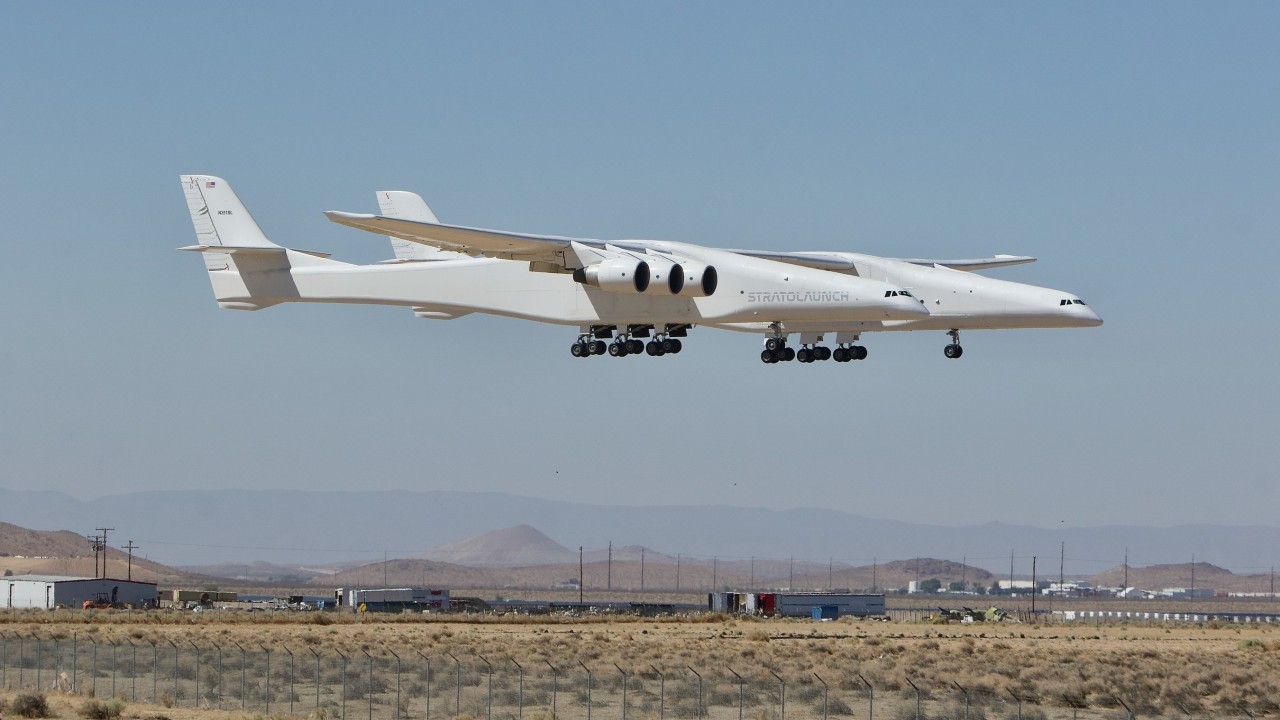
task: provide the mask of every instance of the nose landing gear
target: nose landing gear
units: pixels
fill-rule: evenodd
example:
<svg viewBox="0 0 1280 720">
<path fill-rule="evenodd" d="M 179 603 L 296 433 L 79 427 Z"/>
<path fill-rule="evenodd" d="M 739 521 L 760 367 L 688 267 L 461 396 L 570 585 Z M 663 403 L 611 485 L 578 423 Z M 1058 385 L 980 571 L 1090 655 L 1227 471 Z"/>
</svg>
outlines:
<svg viewBox="0 0 1280 720">
<path fill-rule="evenodd" d="M 952 329 L 947 334 L 952 338 L 952 343 L 948 345 L 944 348 L 944 355 L 949 359 L 957 359 L 961 357 L 963 353 L 963 349 L 960 344 L 959 337 L 959 329 Z"/>
</svg>

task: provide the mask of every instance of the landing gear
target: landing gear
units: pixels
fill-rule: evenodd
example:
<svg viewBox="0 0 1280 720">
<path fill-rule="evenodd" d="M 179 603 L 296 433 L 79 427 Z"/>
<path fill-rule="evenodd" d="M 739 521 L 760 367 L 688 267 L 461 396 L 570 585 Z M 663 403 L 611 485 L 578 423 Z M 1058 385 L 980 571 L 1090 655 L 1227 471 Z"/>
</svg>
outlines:
<svg viewBox="0 0 1280 720">
<path fill-rule="evenodd" d="M 773 335 L 767 336 L 764 342 L 765 348 L 761 353 L 761 360 L 767 364 L 773 364 L 779 362 L 788 362 L 799 358 L 796 349 L 786 346 L 786 336 L 781 333 L 780 326 L 775 326 Z"/>
<path fill-rule="evenodd" d="M 959 330 L 953 329 L 947 333 L 952 339 L 952 343 L 948 345 L 944 348 L 944 355 L 949 359 L 957 359 L 961 357 L 963 353 L 963 349 L 959 342 Z"/>
<path fill-rule="evenodd" d="M 831 357 L 838 362 L 847 362 L 855 360 L 861 360 L 867 357 L 867 349 L 863 346 L 852 345 L 848 346 L 841 346 L 834 350 Z"/>
</svg>

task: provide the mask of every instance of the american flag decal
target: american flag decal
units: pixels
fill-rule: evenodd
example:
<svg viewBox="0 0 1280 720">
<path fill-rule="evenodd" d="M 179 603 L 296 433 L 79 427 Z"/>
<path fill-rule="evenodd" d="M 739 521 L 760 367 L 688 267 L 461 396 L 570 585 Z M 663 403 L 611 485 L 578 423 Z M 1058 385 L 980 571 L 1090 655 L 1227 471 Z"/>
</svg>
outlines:
<svg viewBox="0 0 1280 720">
<path fill-rule="evenodd" d="M 206 188 L 213 188 L 217 185 L 215 181 L 207 181 L 205 185 Z"/>
</svg>

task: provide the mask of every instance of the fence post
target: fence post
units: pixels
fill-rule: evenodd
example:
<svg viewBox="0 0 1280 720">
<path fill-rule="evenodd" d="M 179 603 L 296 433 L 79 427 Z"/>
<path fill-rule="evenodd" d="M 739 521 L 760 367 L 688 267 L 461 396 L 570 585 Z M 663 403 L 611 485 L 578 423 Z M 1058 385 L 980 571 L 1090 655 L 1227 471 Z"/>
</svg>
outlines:
<svg viewBox="0 0 1280 720">
<path fill-rule="evenodd" d="M 511 662 L 516 665 L 518 672 L 518 717 L 523 718 L 523 667 L 513 658 L 511 658 Z"/>
<path fill-rule="evenodd" d="M 217 686 L 218 690 L 217 697 L 220 708 L 224 695 L 223 654 L 221 646 L 214 642 L 217 653 Z"/>
<path fill-rule="evenodd" d="M 829 689 L 827 684 L 815 671 L 814 675 L 823 686 L 824 690 L 823 720 L 827 720 L 828 712 Z"/>
<path fill-rule="evenodd" d="M 492 666 L 487 659 L 480 655 L 476 655 L 487 665 L 487 707 L 486 714 L 487 720 L 492 720 Z"/>
<path fill-rule="evenodd" d="M 460 698 L 461 676 L 460 661 L 451 653 L 445 653 L 454 660 L 456 672 L 455 675 L 455 718 L 460 716 Z"/>
<path fill-rule="evenodd" d="M 36 643 L 36 691 L 39 692 L 42 690 L 41 668 L 42 652 L 42 643 L 40 637 L 33 632 L 33 638 Z"/>
<path fill-rule="evenodd" d="M 294 655 L 287 646 L 283 646 L 284 651 L 288 654 L 290 659 L 289 664 L 290 668 L 289 679 L 289 714 L 292 715 L 294 710 L 295 680 L 295 660 Z"/>
<path fill-rule="evenodd" d="M 874 690 L 872 685 L 859 672 L 858 676 L 861 681 L 865 684 L 868 690 L 868 696 L 869 700 L 868 705 L 868 720 L 873 720 L 874 710 Z"/>
<path fill-rule="evenodd" d="M 315 660 L 315 708 L 318 712 L 320 705 L 320 680 L 321 662 L 319 653 L 315 649 L 308 647 L 308 651 L 312 653 Z"/>
<path fill-rule="evenodd" d="M 246 708 L 246 650 L 237 642 L 231 641 L 241 651 L 240 676 L 240 685 L 241 707 L 242 710 Z"/>
<path fill-rule="evenodd" d="M 424 720 L 429 720 L 430 716 L 431 677 L 431 667 L 429 658 L 419 651 L 415 651 L 417 655 L 425 660 L 426 664 L 426 680 L 425 699 Z"/>
<path fill-rule="evenodd" d="M 785 720 L 785 682 L 777 673 L 772 670 L 768 671 L 779 681 L 781 690 L 780 695 L 780 720 Z"/>
<path fill-rule="evenodd" d="M 665 716 L 665 675 L 655 667 L 652 665 L 650 666 L 654 673 L 658 675 L 660 679 L 660 711 L 659 720 L 664 720 Z"/>
<path fill-rule="evenodd" d="M 1015 700 L 1017 704 L 1017 720 L 1022 720 L 1022 701 L 1011 689 L 1007 689 L 1008 694 L 1010 694 Z"/>
<path fill-rule="evenodd" d="M 269 715 L 270 699 L 271 695 L 270 682 L 271 673 L 270 672 L 270 650 L 259 642 L 259 647 L 264 650 L 265 662 L 264 693 L 265 703 L 265 713 Z"/>
<path fill-rule="evenodd" d="M 158 697 L 158 644 L 154 641 L 149 641 L 153 648 L 153 687 L 152 704 L 159 704 Z M 96 676 L 96 643 L 95 646 L 95 658 L 94 662 L 95 668 L 95 678 Z M 96 689 L 95 696 L 96 698 Z"/>
<path fill-rule="evenodd" d="M 129 640 L 131 651 L 131 661 L 132 665 L 131 680 L 131 689 L 132 701 L 136 703 L 137 699 L 136 687 L 138 671 L 137 670 L 137 646 Z"/>
<path fill-rule="evenodd" d="M 627 698 L 627 675 L 617 663 L 614 663 L 622 677 L 622 691 L 621 714 L 622 720 L 626 720 Z"/>
<path fill-rule="evenodd" d="M 387 651 L 391 653 L 396 658 L 396 688 L 395 711 L 395 720 L 400 720 L 401 692 L 401 657 L 393 650 L 387 647 Z"/>
<path fill-rule="evenodd" d="M 341 659 L 341 705 L 340 720 L 346 720 L 345 715 L 346 704 L 347 658 L 344 653 L 338 652 Z"/>
<path fill-rule="evenodd" d="M 686 667 L 698 678 L 698 703 L 696 713 L 696 717 L 701 718 L 702 714 L 703 698 L 703 693 L 702 676 L 690 666 Z"/>
<path fill-rule="evenodd" d="M 180 652 L 176 643 L 171 639 L 168 641 L 174 649 L 173 677 L 174 689 L 173 700 L 175 708 L 178 704 L 179 691 L 178 684 L 178 673 L 180 658 Z"/>
<path fill-rule="evenodd" d="M 906 684 L 909 684 L 915 693 L 915 720 L 920 720 L 920 688 L 915 687 L 915 683 L 911 682 L 911 678 L 906 678 Z M 1021 712 L 1019 712 L 1018 717 L 1021 718 Z"/>
<path fill-rule="evenodd" d="M 71 681 L 69 691 L 73 693 L 78 693 L 77 663 L 78 651 L 78 642 L 77 633 L 72 632 L 72 646 L 73 650 L 72 657 Z M 3 685 L 4 671 L 4 665 L 7 659 L 4 656 L 5 651 L 4 647 L 5 641 L 4 637 L 0 635 L 0 685 Z"/>
<path fill-rule="evenodd" d="M 953 681 L 953 683 L 962 693 L 964 697 L 965 705 L 964 720 L 969 720 L 970 697 L 966 689 L 958 684 L 958 682 Z M 1064 693 L 1064 698 L 1066 697 Z"/>
<path fill-rule="evenodd" d="M 368 680 L 366 689 L 367 693 L 368 720 L 372 720 L 373 692 L 374 671 L 373 662 L 373 656 L 366 650 L 361 649 L 368 659 Z"/>
<path fill-rule="evenodd" d="M 593 700 L 592 695 L 593 686 L 593 681 L 591 672 L 580 659 L 578 662 L 586 672 L 588 681 L 587 686 L 587 720 L 591 720 Z"/>
<path fill-rule="evenodd" d="M 189 641 L 195 651 L 195 667 L 194 676 L 195 680 L 194 699 L 193 707 L 198 708 L 200 703 L 199 681 L 200 673 L 200 647 L 193 641 Z"/>
<path fill-rule="evenodd" d="M 553 677 L 552 699 L 551 708 L 551 714 L 552 720 L 555 720 L 556 716 L 556 709 L 558 685 L 558 670 L 549 661 L 545 660 L 543 661 L 551 668 Z"/>
<path fill-rule="evenodd" d="M 111 641 L 112 653 L 112 665 L 111 694 L 112 698 L 116 697 L 116 688 L 118 661 L 118 645 L 115 641 Z"/>
<path fill-rule="evenodd" d="M 741 675 L 739 674 L 731 668 L 726 668 L 738 679 L 739 695 L 739 720 L 743 720 L 744 687 L 744 681 Z"/>
<path fill-rule="evenodd" d="M 7 635 L 4 633 L 0 633 L 0 689 L 7 689 L 7 676 L 6 672 L 7 660 Z M 74 654 L 76 633 L 73 633 L 73 687 L 74 685 Z"/>
</svg>

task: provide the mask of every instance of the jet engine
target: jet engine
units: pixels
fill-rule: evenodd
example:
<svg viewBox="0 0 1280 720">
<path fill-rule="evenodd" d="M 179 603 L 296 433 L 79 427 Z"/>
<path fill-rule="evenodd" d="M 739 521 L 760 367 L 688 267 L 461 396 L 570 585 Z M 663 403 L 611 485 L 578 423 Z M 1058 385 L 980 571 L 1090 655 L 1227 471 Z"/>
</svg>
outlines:
<svg viewBox="0 0 1280 720">
<path fill-rule="evenodd" d="M 685 297 L 707 297 L 713 295 L 718 285 L 718 274 L 714 266 L 693 262 L 688 262 L 675 266 L 683 269 L 683 278 L 682 287 L 676 294 Z"/>
<path fill-rule="evenodd" d="M 621 256 L 608 258 L 598 263 L 574 270 L 572 277 L 578 283 L 594 286 L 606 291 L 616 293 L 643 293 L 649 286 L 651 274 L 649 265 L 644 261 L 630 257 Z"/>
<path fill-rule="evenodd" d="M 649 256 L 645 262 L 650 266 L 651 276 L 651 284 L 648 292 L 661 295 L 663 288 L 672 295 L 679 295 L 685 283 L 685 273 L 682 265 L 673 261 L 656 256 Z"/>
</svg>

